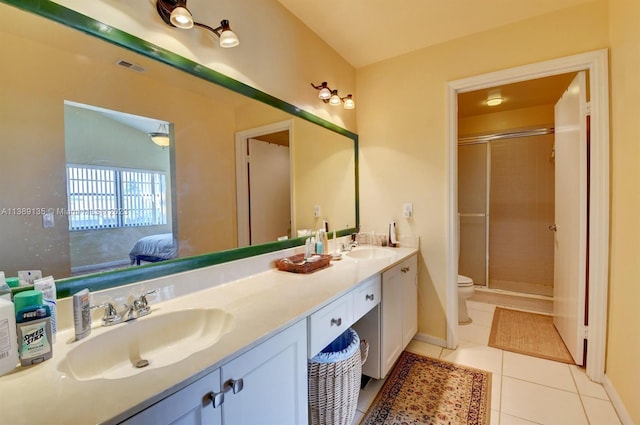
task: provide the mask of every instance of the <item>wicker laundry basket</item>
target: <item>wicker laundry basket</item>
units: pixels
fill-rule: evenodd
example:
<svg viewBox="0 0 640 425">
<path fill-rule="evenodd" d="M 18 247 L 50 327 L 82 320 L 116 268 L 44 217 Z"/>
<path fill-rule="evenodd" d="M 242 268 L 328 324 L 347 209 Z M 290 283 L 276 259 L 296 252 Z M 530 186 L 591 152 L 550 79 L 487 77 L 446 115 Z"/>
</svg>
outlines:
<svg viewBox="0 0 640 425">
<path fill-rule="evenodd" d="M 360 339 L 354 329 L 349 329 L 340 337 L 350 339 L 349 346 L 337 353 L 326 353 L 326 348 L 322 353 L 308 361 L 309 424 L 314 425 L 351 425 L 356 411 L 361 380 L 362 366 L 367 359 L 369 346 L 367 342 Z M 331 361 L 331 357 L 340 358 L 345 351 L 349 353 L 348 357 L 335 361 Z"/>
</svg>

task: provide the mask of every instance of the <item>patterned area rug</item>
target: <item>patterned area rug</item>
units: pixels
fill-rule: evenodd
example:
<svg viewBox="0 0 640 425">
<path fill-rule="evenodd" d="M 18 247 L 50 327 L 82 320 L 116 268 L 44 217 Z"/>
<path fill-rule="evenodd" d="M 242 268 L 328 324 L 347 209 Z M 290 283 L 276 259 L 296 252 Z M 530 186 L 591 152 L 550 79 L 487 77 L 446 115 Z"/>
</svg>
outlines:
<svg viewBox="0 0 640 425">
<path fill-rule="evenodd" d="M 362 421 L 361 425 L 447 424 L 452 425 L 472 424 L 489 425 L 490 412 L 491 373 L 477 369 L 457 365 L 404 351 Z"/>
<path fill-rule="evenodd" d="M 492 347 L 523 354 L 570 364 L 576 364 L 554 325 L 552 316 L 531 313 L 496 307 L 494 314 L 488 345 Z"/>
</svg>

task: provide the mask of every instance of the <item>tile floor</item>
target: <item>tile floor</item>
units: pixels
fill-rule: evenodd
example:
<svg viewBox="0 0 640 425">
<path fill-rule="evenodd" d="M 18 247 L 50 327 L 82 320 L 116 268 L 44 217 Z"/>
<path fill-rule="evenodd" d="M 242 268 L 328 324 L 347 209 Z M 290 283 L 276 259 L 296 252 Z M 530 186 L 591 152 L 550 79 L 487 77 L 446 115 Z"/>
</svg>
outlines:
<svg viewBox="0 0 640 425">
<path fill-rule="evenodd" d="M 491 425 L 519 425 L 542 424 L 575 425 L 581 424 L 600 425 L 616 425 L 620 422 L 605 391 L 601 385 L 590 381 L 582 368 L 575 366 L 509 352 L 487 346 L 488 339 L 495 305 L 477 302 L 468 301 L 468 311 L 474 322 L 468 325 L 459 326 L 459 346 L 455 351 L 413 340 L 406 349 L 409 351 L 492 372 Z M 354 424 L 358 424 L 384 382 L 371 380 L 361 393 Z"/>
</svg>

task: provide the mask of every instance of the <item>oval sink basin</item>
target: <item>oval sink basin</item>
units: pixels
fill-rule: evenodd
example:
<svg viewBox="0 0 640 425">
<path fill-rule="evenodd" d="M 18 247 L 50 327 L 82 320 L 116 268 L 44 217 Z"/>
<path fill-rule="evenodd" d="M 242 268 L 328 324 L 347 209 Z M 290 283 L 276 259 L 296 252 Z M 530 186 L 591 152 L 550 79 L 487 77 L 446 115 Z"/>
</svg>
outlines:
<svg viewBox="0 0 640 425">
<path fill-rule="evenodd" d="M 115 325 L 106 332 L 76 343 L 77 347 L 72 348 L 61 364 L 61 368 L 76 380 L 109 379 L 119 379 L 129 377 L 151 369 L 159 368 L 179 362 L 194 353 L 212 346 L 234 327 L 233 316 L 220 309 L 187 309 L 163 314 L 157 313 L 124 323 Z"/>
<path fill-rule="evenodd" d="M 390 258 L 396 255 L 395 253 L 389 249 L 382 248 L 378 247 L 365 247 L 361 248 L 357 248 L 345 254 L 347 256 L 356 259 L 373 259 Z"/>
</svg>

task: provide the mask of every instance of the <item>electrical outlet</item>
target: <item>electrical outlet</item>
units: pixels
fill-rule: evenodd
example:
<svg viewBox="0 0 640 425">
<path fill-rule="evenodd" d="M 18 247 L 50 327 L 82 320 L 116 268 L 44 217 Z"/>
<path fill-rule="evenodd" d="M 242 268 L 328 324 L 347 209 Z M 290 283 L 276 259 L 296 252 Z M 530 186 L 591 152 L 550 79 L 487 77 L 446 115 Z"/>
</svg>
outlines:
<svg viewBox="0 0 640 425">
<path fill-rule="evenodd" d="M 412 203 L 404 203 L 403 206 L 403 217 L 407 219 L 412 218 L 413 216 L 413 207 Z"/>
<path fill-rule="evenodd" d="M 321 215 L 321 209 L 320 205 L 314 205 L 313 211 L 313 215 L 315 218 L 319 218 Z"/>
</svg>

